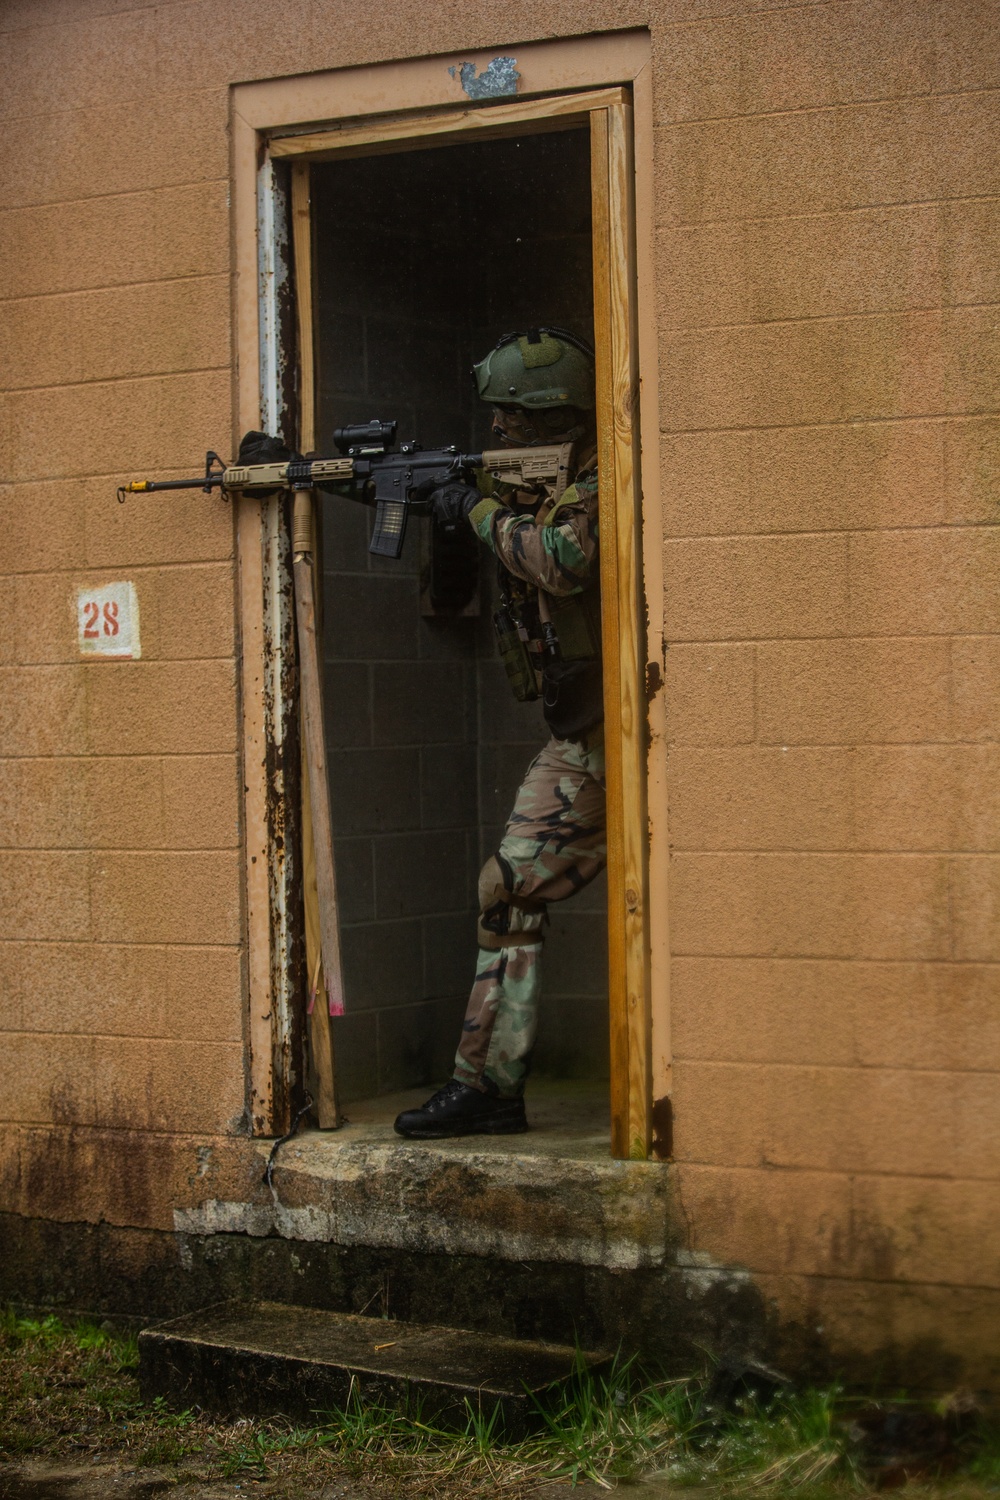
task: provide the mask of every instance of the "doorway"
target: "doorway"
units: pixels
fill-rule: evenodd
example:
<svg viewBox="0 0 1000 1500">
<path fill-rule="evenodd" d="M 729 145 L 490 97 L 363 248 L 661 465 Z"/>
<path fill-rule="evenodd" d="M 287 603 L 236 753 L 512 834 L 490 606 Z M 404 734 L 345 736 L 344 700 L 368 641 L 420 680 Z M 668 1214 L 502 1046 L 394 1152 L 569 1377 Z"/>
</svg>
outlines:
<svg viewBox="0 0 1000 1500">
<path fill-rule="evenodd" d="M 324 693 L 347 1014 L 332 1025 L 340 1102 L 442 1083 L 450 1074 L 476 956 L 477 873 L 497 845 L 523 773 L 548 736 L 539 704 L 515 702 L 495 650 L 491 620 L 497 600 L 496 564 L 485 547 L 472 555 L 467 589 L 449 607 L 427 602 L 429 524 L 411 523 L 403 556 L 394 563 L 368 553 L 371 512 L 329 495 L 322 500 Z M 490 445 L 488 410 L 476 398 L 469 371 L 503 333 L 540 323 L 559 325 L 592 342 L 593 302 L 590 133 L 585 123 L 558 131 L 316 163 L 311 167 L 312 287 L 317 450 L 332 453 L 335 428 L 376 417 L 398 421 L 400 438 L 473 452 Z M 544 995 L 533 1071 L 540 1076 L 608 1084 L 607 886 L 603 877 L 567 903 L 552 904 L 544 951 Z"/>
<path fill-rule="evenodd" d="M 639 551 L 640 532 L 638 331 L 636 321 L 634 200 L 635 176 L 632 161 L 632 109 L 627 89 L 609 88 L 597 92 L 533 99 L 469 110 L 447 110 L 350 122 L 304 134 L 291 133 L 272 139 L 262 172 L 272 171 L 270 163 L 292 158 L 291 203 L 300 363 L 300 447 L 315 449 L 319 423 L 329 421 L 317 398 L 317 379 L 326 380 L 317 344 L 321 293 L 313 266 L 318 253 L 312 182 L 320 167 L 360 162 L 354 172 L 371 171 L 375 159 L 396 157 L 403 193 L 424 165 L 404 162 L 404 157 L 457 161 L 456 148 L 502 141 L 516 154 L 535 136 L 554 134 L 578 138 L 577 171 L 583 166 L 585 138 L 589 141 L 589 190 L 594 338 L 596 353 L 602 609 L 608 809 L 607 983 L 608 1057 L 612 1153 L 617 1156 L 645 1157 L 650 1151 L 652 1106 L 650 956 L 648 924 L 648 854 L 645 636 Z M 450 441 L 456 425 L 476 424 L 461 395 L 465 364 L 460 342 L 473 330 L 473 353 L 485 352 L 475 344 L 475 318 L 468 308 L 471 268 L 463 267 L 462 277 L 438 283 L 436 293 L 448 316 L 449 339 L 457 358 L 438 349 L 433 357 L 444 361 L 422 376 L 418 394 L 397 385 L 394 399 L 406 418 L 408 404 L 414 431 L 426 444 L 437 426 Z M 471 183 L 456 166 L 442 196 L 413 220 L 423 229 L 424 254 L 456 238 L 455 188 L 465 181 L 465 200 L 485 234 L 473 240 L 496 279 L 497 268 L 489 263 L 490 229 L 504 218 L 491 183 Z M 326 388 L 346 416 L 360 395 L 362 420 L 381 414 L 369 410 L 370 348 L 363 344 L 363 361 L 350 373 L 332 372 L 342 386 Z M 479 681 L 486 671 L 481 637 L 464 664 L 476 681 L 475 727 L 461 744 L 473 744 L 478 767 L 482 742 L 504 747 L 529 745 L 517 732 L 487 741 L 480 734 Z M 335 299 L 330 317 L 378 319 L 379 308 L 399 306 L 399 259 L 382 299 L 370 307 Z M 369 738 L 375 739 L 374 670 L 380 659 L 340 654 L 331 657 L 332 667 L 368 667 Z M 387 1078 L 388 1047 L 378 1061 L 377 1018 L 368 1017 L 366 1037 L 358 1021 L 355 1046 L 364 1050 L 371 1070 L 373 1023 L 376 1029 L 374 1074 Z M 573 239 L 585 256 L 585 230 L 546 220 L 557 249 L 567 249 Z M 428 350 L 411 329 L 397 331 L 405 357 L 388 362 L 386 379 L 398 379 L 409 350 Z M 475 815 L 466 808 L 466 846 L 482 838 L 487 826 L 477 780 Z M 341 604 L 360 577 L 333 555 L 331 576 L 344 575 L 336 595 Z M 360 214 L 380 195 L 369 174 L 367 190 L 362 177 L 353 179 Z M 429 1001 L 460 1007 L 460 996 L 424 994 L 415 999 L 404 991 L 400 1010 Z M 429 829 L 418 793 L 420 824 L 396 831 L 422 835 L 457 832 L 459 828 Z M 559 275 L 564 294 L 579 307 L 584 279 Z M 335 212 L 327 227 L 333 237 L 355 233 L 347 216 Z M 571 173 L 572 141 L 561 159 L 555 146 L 538 151 Z M 412 644 L 387 665 L 423 660 Z M 427 1041 L 422 1059 L 411 1051 L 404 1065 L 427 1067 Z M 458 907 L 425 915 L 466 919 Z M 341 823 L 338 839 L 366 838 L 360 830 L 350 834 Z M 382 801 L 400 785 L 389 780 L 381 784 Z M 368 904 L 369 923 L 357 921 L 358 928 L 383 921 Z M 581 207 L 586 215 L 587 191 L 578 174 Z M 489 603 L 488 588 L 478 595 L 479 614 Z M 517 288 L 507 285 L 504 296 L 515 307 Z M 581 913 L 598 930 L 599 912 Z M 421 945 L 420 982 L 424 990 L 426 972 Z M 361 869 L 372 868 L 365 855 L 358 844 Z M 578 1023 L 564 1029 L 575 1039 L 582 1029 Z M 408 747 L 368 744 L 369 751 Z M 482 328 L 489 345 L 498 329 Z M 468 221 L 457 229 L 458 242 L 470 227 Z M 400 908 L 396 920 L 415 920 Z M 366 749 L 359 744 L 338 747 L 345 751 Z M 447 379 L 450 368 L 458 378 L 453 388 Z M 354 894 L 363 897 L 363 873 Z M 516 201 L 505 205 L 509 216 L 516 212 Z M 359 529 L 354 536 L 356 549 L 364 533 Z M 589 998 L 599 1004 L 597 984 Z M 386 330 L 375 328 L 375 345 Z M 365 559 L 364 575 L 375 572 Z M 382 258 L 392 253 L 380 242 Z M 518 778 L 525 761 L 518 755 Z M 439 1064 L 427 1069 L 438 1076 Z M 411 575 L 419 578 L 419 562 Z"/>
</svg>

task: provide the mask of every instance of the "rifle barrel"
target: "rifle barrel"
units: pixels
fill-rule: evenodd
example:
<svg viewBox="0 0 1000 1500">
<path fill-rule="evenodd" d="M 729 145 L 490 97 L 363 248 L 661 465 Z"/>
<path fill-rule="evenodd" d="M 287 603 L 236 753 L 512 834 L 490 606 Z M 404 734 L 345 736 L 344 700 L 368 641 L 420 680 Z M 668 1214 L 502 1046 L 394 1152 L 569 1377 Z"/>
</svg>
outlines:
<svg viewBox="0 0 1000 1500">
<path fill-rule="evenodd" d="M 197 478 L 162 481 L 146 480 L 132 481 L 120 487 L 124 493 L 142 493 L 166 489 L 201 488 L 208 489 L 215 485 L 221 484 L 223 475 L 219 474 L 202 475 Z"/>
</svg>

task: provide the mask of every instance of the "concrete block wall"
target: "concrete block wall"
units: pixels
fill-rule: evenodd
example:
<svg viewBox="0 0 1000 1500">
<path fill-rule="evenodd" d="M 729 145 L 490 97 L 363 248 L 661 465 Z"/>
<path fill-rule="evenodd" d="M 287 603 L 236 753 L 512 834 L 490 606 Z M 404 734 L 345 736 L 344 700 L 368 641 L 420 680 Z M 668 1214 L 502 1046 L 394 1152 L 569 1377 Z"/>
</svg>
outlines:
<svg viewBox="0 0 1000 1500">
<path fill-rule="evenodd" d="M 950 1342 L 987 1349 L 974 1324 L 997 1326 L 1000 1104 L 995 1072 L 1000 1036 L 995 866 L 998 852 L 996 657 L 1000 424 L 997 419 L 998 53 L 991 7 L 833 4 L 684 17 L 656 32 L 658 198 L 656 227 L 661 353 L 671 836 L 672 1008 L 677 1145 L 685 1203 L 705 1255 L 744 1263 L 809 1338 L 850 1341 L 893 1369 L 891 1350 L 927 1339 L 945 1373 Z"/>
<path fill-rule="evenodd" d="M 423 525 L 413 521 L 397 563 L 369 554 L 370 513 L 339 498 L 323 501 L 325 701 L 339 886 L 344 893 L 344 959 L 348 1014 L 335 1024 L 338 1074 L 345 1101 L 443 1080 L 449 1075 L 475 950 L 468 909 L 475 884 L 475 649 L 473 621 L 425 621 L 419 612 Z M 316 260 L 318 403 L 317 440 L 322 451 L 333 451 L 334 427 L 375 417 L 398 420 L 400 440 L 469 442 L 469 401 L 461 370 L 460 335 L 447 311 L 449 292 L 440 226 L 421 207 L 429 198 L 392 159 L 384 166 L 358 161 L 313 169 Z"/>
<path fill-rule="evenodd" d="M 6 270 L 0 324 L 0 525 L 4 534 L 0 656 L 0 1040 L 6 1060 L 0 1109 L 5 1205 L 29 1213 L 146 1215 L 157 1190 L 138 1164 L 171 1154 L 189 1159 L 242 1126 L 244 1111 L 244 988 L 232 508 L 196 492 L 115 503 L 115 485 L 134 474 L 198 472 L 207 445 L 227 449 L 232 434 L 225 87 L 194 87 L 179 113 L 164 95 L 142 103 L 124 79 L 149 59 L 156 32 L 148 12 L 102 15 L 92 4 L 57 11 L 28 4 L 4 7 L 0 114 L 19 144 L 2 169 L 0 240 Z M 136 584 L 143 654 L 138 662 L 79 659 L 75 593 L 82 586 L 126 579 Z M 132 1163 L 102 1206 L 84 1207 L 97 1143 L 107 1157 Z M 30 81 L 53 66 L 65 83 L 54 100 Z"/>
<path fill-rule="evenodd" d="M 185 1196 L 249 1192 L 236 1136 L 243 1100 L 238 744 L 230 512 L 197 494 L 114 505 L 113 486 L 129 472 L 185 473 L 233 437 L 227 134 L 230 82 L 613 30 L 648 26 L 652 48 L 657 309 L 667 580 L 671 830 L 676 856 L 671 903 L 677 1178 L 689 1251 L 750 1277 L 781 1321 L 829 1352 L 869 1353 L 873 1369 L 920 1346 L 936 1351 L 938 1371 L 980 1379 L 992 1359 L 997 1313 L 996 703 L 1000 672 L 995 615 L 997 226 L 1000 53 L 994 7 L 976 0 L 836 0 L 765 6 L 754 0 L 575 0 L 452 8 L 405 0 L 377 7 L 254 0 L 11 0 L 2 8 L 0 238 L 5 269 L 0 447 L 2 549 L 2 1043 L 17 1065 L 4 1075 L 3 1204 L 26 1215 L 168 1230 Z M 68 600 L 79 582 L 134 579 L 149 644 L 140 663 L 77 662 Z M 166 602 L 173 583 L 197 621 L 190 652 Z"/>
<path fill-rule="evenodd" d="M 424 621 L 419 614 L 420 525 L 411 526 L 403 559 L 391 564 L 368 554 L 369 513 L 332 496 L 324 501 L 324 580 L 325 704 L 339 890 L 342 894 L 344 957 L 348 1015 L 335 1023 L 339 1073 L 347 1101 L 448 1077 L 476 947 L 468 909 L 477 871 L 475 740 L 475 664 L 473 622 Z"/>
</svg>

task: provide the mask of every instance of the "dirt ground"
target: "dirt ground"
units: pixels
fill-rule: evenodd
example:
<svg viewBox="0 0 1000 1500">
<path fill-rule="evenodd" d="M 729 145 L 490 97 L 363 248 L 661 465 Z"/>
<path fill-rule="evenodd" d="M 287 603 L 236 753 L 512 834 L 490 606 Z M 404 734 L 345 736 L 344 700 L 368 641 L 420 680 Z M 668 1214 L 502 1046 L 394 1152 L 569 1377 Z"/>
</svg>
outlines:
<svg viewBox="0 0 1000 1500">
<path fill-rule="evenodd" d="M 344 1477 L 315 1482 L 304 1476 L 207 1480 L 174 1467 L 137 1470 L 112 1459 L 96 1458 L 84 1465 L 37 1456 L 16 1464 L 0 1463 L 0 1500 L 146 1500 L 168 1492 L 178 1500 L 371 1500 L 395 1494 L 383 1484 L 373 1488 Z M 733 1500 L 734 1491 L 711 1491 L 704 1488 L 672 1485 L 662 1479 L 653 1478 L 620 1486 L 637 1500 L 723 1500 Z M 953 1481 L 937 1485 L 911 1485 L 906 1488 L 906 1500 L 996 1500 L 1000 1487 Z M 597 1500 L 610 1494 L 608 1489 L 586 1481 L 571 1487 L 565 1482 L 548 1483 L 530 1492 L 531 1500 Z M 875 1500 L 876 1491 L 855 1490 L 856 1500 Z M 489 1496 L 490 1489 L 478 1487 L 469 1496 Z M 750 1487 L 744 1492 L 748 1497 L 755 1492 Z"/>
<path fill-rule="evenodd" d="M 271 1482 L 251 1479 L 207 1481 L 193 1475 L 186 1477 L 175 1468 L 138 1471 L 104 1459 L 96 1459 L 85 1465 L 72 1464 L 57 1459 L 33 1458 L 22 1463 L 0 1466 L 0 1500 L 145 1500 L 168 1491 L 179 1500 L 232 1500 L 234 1496 L 268 1496 L 282 1494 Z M 370 1492 L 344 1482 L 335 1482 L 285 1492 L 307 1500 L 370 1500 Z"/>
<path fill-rule="evenodd" d="M 176 1500 L 266 1500 L 345 1500 L 367 1500 L 388 1494 L 383 1485 L 373 1490 L 348 1479 L 324 1479 L 317 1484 L 304 1477 L 207 1480 L 174 1467 L 139 1471 L 109 1459 L 96 1458 L 84 1466 L 57 1459 L 35 1457 L 20 1463 L 0 1464 L 0 1500 L 146 1500 L 169 1491 Z M 564 1483 L 547 1484 L 533 1492 L 532 1500 L 594 1500 L 609 1493 L 601 1487 L 586 1482 L 571 1489 Z M 641 1486 L 642 1500 L 653 1500 L 666 1492 L 662 1486 Z M 692 1490 L 684 1493 L 695 1500 Z"/>
</svg>

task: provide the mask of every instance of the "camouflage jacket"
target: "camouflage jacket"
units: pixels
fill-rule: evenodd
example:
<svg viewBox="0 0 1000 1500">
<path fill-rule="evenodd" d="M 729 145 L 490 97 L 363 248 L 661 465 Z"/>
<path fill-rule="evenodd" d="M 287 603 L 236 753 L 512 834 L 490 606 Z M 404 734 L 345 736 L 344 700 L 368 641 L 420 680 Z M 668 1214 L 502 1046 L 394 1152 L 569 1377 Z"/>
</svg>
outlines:
<svg viewBox="0 0 1000 1500">
<path fill-rule="evenodd" d="M 505 502 L 512 491 L 481 481 L 480 488 L 488 491 L 470 513 L 470 524 L 498 558 L 503 609 L 494 617 L 501 657 L 517 699 L 542 698 L 545 718 L 555 738 L 580 740 L 596 728 L 603 718 L 598 552 L 598 490 L 594 454 L 587 454 L 573 482 L 558 501 L 526 494 L 522 509 Z M 545 639 L 554 632 L 557 653 L 553 657 Z M 534 513 L 525 506 L 535 504 Z"/>
</svg>

